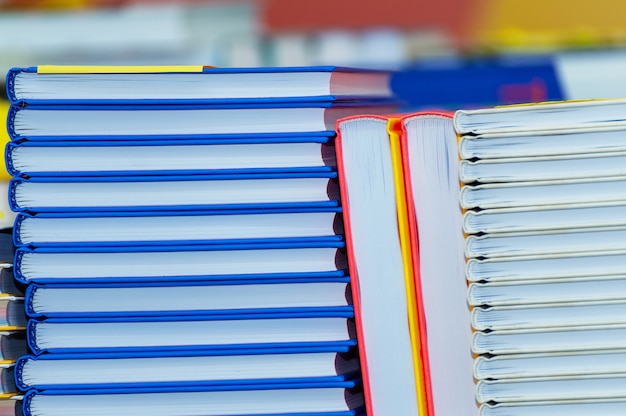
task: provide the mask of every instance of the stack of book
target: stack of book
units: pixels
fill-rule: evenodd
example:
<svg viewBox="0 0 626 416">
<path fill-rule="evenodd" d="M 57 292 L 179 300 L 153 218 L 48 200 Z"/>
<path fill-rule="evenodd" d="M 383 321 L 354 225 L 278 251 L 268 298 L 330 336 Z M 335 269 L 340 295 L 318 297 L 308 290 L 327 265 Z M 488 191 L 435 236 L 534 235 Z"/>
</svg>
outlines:
<svg viewBox="0 0 626 416">
<path fill-rule="evenodd" d="M 125 67 L 40 67 L 12 70 L 6 79 L 12 104 L 8 124 L 12 142 L 7 149 L 7 166 L 14 177 L 10 191 L 11 208 L 19 212 L 14 228 L 16 277 L 27 285 L 28 341 L 33 353 L 17 360 L 16 385 L 24 392 L 23 413 L 34 416 L 90 414 L 193 416 L 278 414 L 347 416 L 364 413 L 350 284 L 345 253 L 334 147 L 334 124 L 338 117 L 365 112 L 389 112 L 395 108 L 388 85 L 389 73 L 336 68 L 224 69 L 190 67 L 147 68 Z"/>
<path fill-rule="evenodd" d="M 626 116 L 626 101 L 619 100 L 556 103 L 456 112 L 455 127 L 460 136 L 460 177 L 463 184 L 459 202 L 465 210 L 464 226 L 472 326 L 475 330 L 471 350 L 476 356 L 474 374 L 477 380 L 476 395 L 484 416 L 615 415 L 626 413 L 626 265 Z"/>
<path fill-rule="evenodd" d="M 20 392 L 16 385 L 14 375 L 15 365 L 19 357 L 28 353 L 26 334 L 27 319 L 24 306 L 24 286 L 16 282 L 13 271 L 13 260 L 15 249 L 9 229 L 0 234 L 0 414 L 13 414 L 19 405 Z"/>
</svg>

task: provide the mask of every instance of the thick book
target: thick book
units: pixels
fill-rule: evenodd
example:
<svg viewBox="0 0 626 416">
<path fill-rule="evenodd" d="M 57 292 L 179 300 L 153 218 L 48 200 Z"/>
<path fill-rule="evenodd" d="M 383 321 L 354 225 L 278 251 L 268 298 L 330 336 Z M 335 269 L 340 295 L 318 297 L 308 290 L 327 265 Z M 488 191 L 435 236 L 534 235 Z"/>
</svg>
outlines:
<svg viewBox="0 0 626 416">
<path fill-rule="evenodd" d="M 516 354 L 491 357 L 478 357 L 475 363 L 475 375 L 478 380 L 503 380 L 536 377 L 573 377 L 594 374 L 606 375 L 626 373 L 626 350 L 564 352 L 537 354 Z"/>
<path fill-rule="evenodd" d="M 284 308 L 304 308 L 345 307 L 351 304 L 349 277 L 313 277 L 297 279 L 236 280 L 217 282 L 142 283 L 94 284 L 83 283 L 74 285 L 60 284 L 47 285 L 29 284 L 26 293 L 26 298 L 20 305 L 32 317 L 160 316 L 171 316 L 221 314 L 225 312 L 235 312 L 278 311 Z"/>
<path fill-rule="evenodd" d="M 184 105 L 109 105 L 91 106 L 87 105 L 43 106 L 28 105 L 24 107 L 12 106 L 8 114 L 7 127 L 10 137 L 14 140 L 79 140 L 84 141 L 119 140 L 196 139 L 207 139 L 221 136 L 232 137 L 249 137 L 253 135 L 271 137 L 282 135 L 287 137 L 302 134 L 326 134 L 333 131 L 336 120 L 343 117 L 364 113 L 389 113 L 397 110 L 397 102 L 378 102 L 356 101 L 357 102 L 282 103 L 271 102 L 252 105 L 239 104 L 205 105 L 192 104 Z"/>
<path fill-rule="evenodd" d="M 353 283 L 356 320 L 359 331 L 365 395 L 369 410 L 375 415 L 398 414 L 466 414 L 469 409 L 477 409 L 474 394 L 473 363 L 470 351 L 471 336 L 470 315 L 466 305 L 466 283 L 464 277 L 463 237 L 461 231 L 461 212 L 458 205 L 457 142 L 450 115 L 442 113 L 416 113 L 397 118 L 366 116 L 347 118 L 338 122 L 337 151 L 349 262 Z M 392 366 L 385 357 L 390 355 L 397 357 Z"/>
<path fill-rule="evenodd" d="M 29 320 L 27 332 L 29 346 L 34 353 L 123 352 L 214 350 L 289 347 L 305 347 L 322 346 L 330 342 L 346 342 L 354 339 L 353 311 L 351 307 L 336 308 L 331 307 L 312 310 L 305 308 L 288 308 L 280 312 L 224 313 L 220 315 L 196 316 L 179 316 L 88 318 L 51 318 L 41 321 Z"/>
<path fill-rule="evenodd" d="M 622 202 L 616 201 L 614 202 L 590 202 L 583 204 L 574 204 L 534 207 L 523 207 L 468 211 L 464 214 L 463 229 L 466 234 L 482 234 L 516 232 L 531 232 L 564 231 L 572 229 L 586 229 L 615 226 L 626 226 L 626 205 Z"/>
<path fill-rule="evenodd" d="M 145 391 L 130 393 L 122 389 L 118 389 L 95 392 L 70 390 L 37 392 L 32 390 L 23 399 L 23 416 L 59 416 L 74 412 L 87 415 L 101 414 L 127 416 L 256 416 L 260 415 L 301 416 L 363 416 L 363 395 L 357 380 L 331 383 L 300 383 L 267 385 L 261 388 L 254 385 L 211 389 L 201 386 L 191 391 L 163 390 L 146 389 Z"/>
<path fill-rule="evenodd" d="M 343 237 L 341 207 L 324 208 L 266 209 L 248 210 L 179 211 L 80 213 L 19 213 L 13 228 L 14 245 L 39 247 L 50 246 L 117 246 L 193 244 L 215 244 L 252 242 L 259 239 L 275 241 L 297 241 L 301 240 L 316 241 L 341 241 Z"/>
<path fill-rule="evenodd" d="M 570 278 L 565 281 L 561 279 L 538 281 L 533 280 L 528 282 L 521 281 L 488 283 L 490 282 L 471 283 L 468 288 L 468 300 L 471 306 L 488 305 L 492 306 L 523 305 L 537 305 L 555 303 L 563 303 L 605 301 L 618 301 L 626 298 L 626 279 L 619 276 L 592 276 L 585 278 Z"/>
<path fill-rule="evenodd" d="M 312 242 L 304 240 L 300 242 L 201 245 L 183 245 L 144 247 L 109 247 L 21 248 L 17 250 L 14 268 L 16 279 L 22 283 L 103 282 L 198 281 L 248 280 L 253 279 L 284 279 L 314 277 L 345 276 L 347 267 L 343 242 Z"/>
<path fill-rule="evenodd" d="M 117 103 L 121 102 L 148 103 L 180 102 L 187 103 L 262 102 L 267 100 L 298 101 L 326 101 L 380 98 L 391 98 L 390 72 L 333 66 L 242 68 L 221 68 L 201 66 L 62 66 L 41 65 L 37 67 L 11 69 L 7 75 L 6 85 L 9 99 L 14 103 L 69 103 L 78 101 L 84 103 Z"/>
<path fill-rule="evenodd" d="M 626 127 L 626 116 L 625 118 L 626 99 L 600 99 L 598 100 L 560 101 L 523 105 L 514 105 L 473 110 L 460 110 L 455 113 L 454 122 L 455 130 L 460 134 L 506 133 L 523 131 L 527 132 L 581 128 L 608 127 Z"/>
<path fill-rule="evenodd" d="M 311 207 L 337 207 L 339 195 L 335 172 L 304 173 L 209 175 L 97 177 L 56 177 L 16 178 L 11 181 L 9 201 L 11 208 L 16 211 L 53 212 L 84 211 L 128 211 L 265 208 Z"/>
<path fill-rule="evenodd" d="M 141 141 L 132 140 L 100 141 L 71 141 L 59 140 L 42 142 L 36 141 L 9 142 L 5 150 L 5 161 L 9 173 L 14 176 L 108 176 L 145 175 L 168 175 L 248 173 L 299 172 L 332 171 L 336 164 L 331 133 L 324 135 L 285 137 L 244 138 L 199 140 L 167 140 Z"/>
<path fill-rule="evenodd" d="M 328 343 L 330 345 L 316 348 L 293 348 L 285 347 L 276 349 L 207 351 L 148 354 L 50 354 L 39 356 L 24 356 L 19 359 L 15 367 L 16 384 L 22 390 L 96 389 L 111 388 L 144 389 L 148 387 L 181 387 L 214 386 L 275 383 L 328 382 L 345 381 L 359 375 L 359 363 L 355 345 Z"/>
<path fill-rule="evenodd" d="M 620 153 L 626 151 L 623 135 L 626 130 L 626 126 L 601 126 L 589 128 L 573 128 L 537 130 L 529 131 L 530 130 L 513 131 L 505 133 L 489 133 L 491 132 L 465 134 L 460 137 L 459 144 L 459 155 L 464 160 L 485 160 L 512 158 L 552 157 L 596 155 L 600 156 L 606 153 Z"/>
</svg>

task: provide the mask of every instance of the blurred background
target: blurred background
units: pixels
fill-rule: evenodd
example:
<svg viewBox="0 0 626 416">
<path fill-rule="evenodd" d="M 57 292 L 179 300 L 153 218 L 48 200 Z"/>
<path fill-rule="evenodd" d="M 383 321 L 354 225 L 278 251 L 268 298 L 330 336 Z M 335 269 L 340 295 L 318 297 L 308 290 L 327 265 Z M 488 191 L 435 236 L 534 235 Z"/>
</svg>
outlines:
<svg viewBox="0 0 626 416">
<path fill-rule="evenodd" d="M 436 107 L 452 108 L 571 98 L 575 99 L 626 96 L 626 0 L 402 0 L 6 0 L 0 0 L 0 72 L 5 73 L 10 67 L 46 64 L 105 64 L 110 65 L 197 64 L 227 67 L 258 66 L 340 65 L 391 69 L 395 71 L 393 87 L 409 108 Z"/>
</svg>

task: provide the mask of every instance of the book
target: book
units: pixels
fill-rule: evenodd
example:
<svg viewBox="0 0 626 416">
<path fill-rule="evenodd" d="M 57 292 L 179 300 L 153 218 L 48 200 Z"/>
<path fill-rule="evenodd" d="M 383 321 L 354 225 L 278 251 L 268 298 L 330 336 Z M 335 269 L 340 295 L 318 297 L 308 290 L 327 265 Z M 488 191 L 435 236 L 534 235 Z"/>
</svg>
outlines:
<svg viewBox="0 0 626 416">
<path fill-rule="evenodd" d="M 166 140 L 144 141 L 128 140 L 106 141 L 31 141 L 11 142 L 6 149 L 5 159 L 7 167 L 13 176 L 113 176 L 160 174 L 164 175 L 248 173 L 332 171 L 335 166 L 333 140 L 329 135 L 318 135 L 294 137 L 193 140 Z"/>
<path fill-rule="evenodd" d="M 15 384 L 14 371 L 14 364 L 0 364 L 0 400 L 4 400 L 12 397 L 21 392 Z"/>
<path fill-rule="evenodd" d="M 363 414 L 363 397 L 356 381 L 347 381 L 328 385 L 310 384 L 281 384 L 260 388 L 252 386 L 216 390 L 198 388 L 191 391 L 150 391 L 131 393 L 119 390 L 99 392 L 72 391 L 48 392 L 32 391 L 23 398 L 23 415 L 28 416 L 50 416 L 66 414 L 71 411 L 76 411 L 82 414 L 107 414 L 145 416 L 252 416 L 260 414 L 272 414 L 288 416 L 355 416 Z"/>
<path fill-rule="evenodd" d="M 253 105 L 235 104 L 227 105 L 125 105 L 114 106 L 108 105 L 96 106 L 80 105 L 58 106 L 12 106 L 8 114 L 7 128 L 12 140 L 52 140 L 62 138 L 66 140 L 119 140 L 200 139 L 205 139 L 218 136 L 235 137 L 258 135 L 273 137 L 277 135 L 290 136 L 307 133 L 325 134 L 334 129 L 335 121 L 342 117 L 363 113 L 389 113 L 397 110 L 397 102 L 377 103 L 358 101 L 352 102 L 287 103 L 273 102 Z"/>
<path fill-rule="evenodd" d="M 621 227 L 604 227 L 602 228 L 592 228 L 551 231 L 534 231 L 510 233 L 487 234 L 478 236 L 472 235 L 467 237 L 465 253 L 467 258 L 489 258 L 562 254 L 591 254 L 595 252 L 617 252 L 626 249 L 624 243 L 626 236 L 625 229 Z"/>
<path fill-rule="evenodd" d="M 25 310 L 24 298 L 14 296 L 7 295 L 3 296 L 0 296 L 0 331 L 13 331 L 21 329 L 25 329 L 27 321 Z"/>
<path fill-rule="evenodd" d="M 0 331 L 0 364 L 13 364 L 19 357 L 30 353 L 27 343 L 26 336 L 26 332 L 22 330 L 17 330 L 13 331 Z"/>
<path fill-rule="evenodd" d="M 624 201 L 619 190 L 624 177 L 617 162 L 626 143 L 622 134 L 624 126 L 617 113 L 624 100 L 598 100 L 590 101 L 550 103 L 464 111 L 455 113 L 455 126 L 460 136 L 461 189 L 459 197 L 464 216 L 466 270 L 472 327 L 474 331 L 471 350 L 475 356 L 476 397 L 483 415 L 560 414 L 582 414 L 589 411 L 619 412 L 619 407 L 605 407 L 605 400 L 617 402 L 622 398 L 619 352 L 624 350 L 620 287 L 624 274 L 624 251 L 621 245 L 622 218 L 619 213 Z"/>
<path fill-rule="evenodd" d="M 525 282 L 521 281 L 511 282 L 496 282 L 492 283 L 484 282 L 470 284 L 468 288 L 468 300 L 471 306 L 489 305 L 494 306 L 519 305 L 531 305 L 557 303 L 588 302 L 599 301 L 610 301 L 623 299 L 626 294 L 626 282 L 622 276 L 592 276 L 588 278 L 569 278 L 565 281 L 561 279 Z"/>
<path fill-rule="evenodd" d="M 469 347 L 471 340 L 470 314 L 466 306 L 466 285 L 464 274 L 463 237 L 461 230 L 461 212 L 458 206 L 458 157 L 455 150 L 457 141 L 450 115 L 441 113 L 416 113 L 397 118 L 366 116 L 343 119 L 338 122 L 337 152 L 347 244 L 360 346 L 366 403 L 371 414 L 466 414 L 469 409 L 477 409 L 474 396 L 473 363 Z M 391 364 L 388 359 L 389 355 L 396 357 Z"/>
<path fill-rule="evenodd" d="M 284 308 L 304 308 L 317 309 L 327 307 L 346 307 L 350 305 L 349 286 L 349 276 L 325 278 L 321 277 L 295 279 L 240 280 L 216 282 L 181 282 L 176 284 L 165 282 L 160 284 L 150 283 L 135 284 L 129 283 L 108 284 L 42 285 L 32 284 L 28 286 L 25 300 L 20 306 L 32 317 L 83 317 L 106 316 L 171 316 L 221 314 L 227 311 L 247 313 L 261 310 L 266 311 L 280 310 Z"/>
<path fill-rule="evenodd" d="M 111 388 L 144 389 L 148 387 L 188 387 L 207 386 L 276 383 L 328 382 L 345 381 L 359 375 L 359 362 L 355 346 L 329 343 L 329 346 L 314 348 L 278 348 L 274 350 L 229 350 L 210 352 L 197 351 L 186 354 L 180 352 L 148 355 L 134 354 L 50 354 L 39 356 L 25 356 L 20 358 L 15 366 L 16 383 L 23 392 L 31 389 L 44 390 L 73 389 L 77 390 Z"/>
<path fill-rule="evenodd" d="M 343 242 L 310 242 L 306 242 L 200 245 L 185 245 L 142 247 L 113 247 L 33 248 L 23 247 L 17 250 L 15 265 L 15 278 L 22 283 L 103 282 L 195 281 L 236 279 L 245 280 L 265 278 L 280 279 L 314 277 L 345 276 L 347 268 Z"/>
<path fill-rule="evenodd" d="M 60 66 L 42 65 L 37 67 L 23 68 L 14 68 L 8 72 L 6 85 L 9 99 L 14 103 L 64 103 L 77 101 L 95 103 L 118 102 L 122 101 L 146 103 L 159 102 L 248 102 L 273 100 L 294 101 L 328 101 L 373 98 L 391 98 L 390 72 L 328 66 L 309 67 L 219 68 L 204 66 L 162 66 L 156 67 L 126 66 Z"/>
<path fill-rule="evenodd" d="M 17 246 L 34 246 L 38 247 L 53 246 L 115 246 L 244 243 L 260 239 L 276 241 L 321 241 L 330 240 L 339 241 L 343 240 L 341 207 L 317 208 L 304 208 L 280 209 L 192 211 L 163 211 L 147 212 L 143 211 L 116 213 L 38 213 L 34 214 L 22 213 L 18 215 L 13 228 L 13 237 Z"/>
<path fill-rule="evenodd" d="M 625 355 L 625 350 L 611 350 L 607 351 L 596 351 L 592 352 L 580 351 L 567 353 L 563 352 L 558 353 L 506 355 L 493 357 L 478 357 L 476 361 L 475 374 L 478 380 L 495 379 L 511 379 L 537 377 L 569 377 L 590 374 L 615 374 L 624 373 Z"/>
<path fill-rule="evenodd" d="M 27 329 L 29 345 L 34 354 L 49 353 L 108 352 L 133 352 L 190 350 L 211 350 L 292 347 L 307 347 L 324 345 L 330 342 L 346 342 L 354 339 L 352 307 L 338 308 L 319 308 L 313 311 L 307 309 L 289 308 L 279 312 L 230 313 L 226 312 L 220 315 L 194 316 L 123 317 L 115 318 L 50 318 L 42 321 L 30 320 Z"/>
<path fill-rule="evenodd" d="M 11 398 L 0 400 L 0 410 L 1 414 L 8 416 L 16 416 L 20 414 L 22 410 L 22 401 L 17 399 L 18 396 L 16 395 Z"/>
<path fill-rule="evenodd" d="M 335 172 L 306 173 L 246 174 L 230 175 L 143 176 L 107 177 L 58 177 L 16 178 L 11 181 L 10 194 L 10 205 L 14 211 L 53 212 L 84 211 L 144 211 L 154 209 L 166 210 L 272 208 L 303 207 L 337 207 L 339 197 Z"/>
<path fill-rule="evenodd" d="M 482 380 L 477 383 L 477 399 L 484 403 L 525 403 L 555 401 L 580 400 L 624 399 L 623 390 L 625 381 L 623 376 L 617 375 L 597 376 L 590 376 L 566 377 L 537 379 L 498 380 L 496 381 Z"/>
<path fill-rule="evenodd" d="M 463 229 L 468 234 L 497 233 L 535 231 L 539 232 L 548 231 L 562 231 L 572 229 L 587 229 L 626 225 L 626 206 L 619 201 L 602 203 L 590 202 L 582 204 L 573 204 L 535 207 L 523 207 L 481 210 L 469 210 L 464 214 Z"/>
<path fill-rule="evenodd" d="M 595 127 L 534 130 L 513 131 L 504 133 L 494 132 L 484 132 L 461 135 L 459 142 L 459 153 L 462 160 L 484 160 L 525 157 L 550 157 L 568 155 L 578 155 L 612 153 L 618 153 L 626 150 L 622 138 L 625 126 L 607 126 L 603 124 Z"/>
<path fill-rule="evenodd" d="M 11 210 L 8 199 L 3 199 L 0 203 L 0 234 L 10 233 L 12 227 L 16 217 L 16 213 Z M 0 192 L 4 193 L 8 191 L 10 185 L 10 181 L 7 180 L 5 181 L 0 180 Z"/>
<path fill-rule="evenodd" d="M 470 110 L 460 110 L 455 113 L 454 122 L 454 127 L 458 134 L 463 135 L 469 134 L 471 135 L 491 133 L 506 133 L 523 131 L 526 135 L 530 132 L 554 132 L 563 129 L 607 127 L 623 127 L 626 123 L 626 118 L 623 117 L 626 100 L 622 99 L 600 99 L 598 100 L 561 101 L 524 105 L 516 105 Z"/>
</svg>

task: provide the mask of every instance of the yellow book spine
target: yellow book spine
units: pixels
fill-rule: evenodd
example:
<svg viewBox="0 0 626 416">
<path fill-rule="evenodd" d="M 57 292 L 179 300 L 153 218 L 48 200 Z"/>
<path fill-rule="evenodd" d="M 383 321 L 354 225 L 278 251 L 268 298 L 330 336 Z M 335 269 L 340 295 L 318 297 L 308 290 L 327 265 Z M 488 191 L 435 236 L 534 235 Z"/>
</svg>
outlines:
<svg viewBox="0 0 626 416">
<path fill-rule="evenodd" d="M 395 187 L 398 228 L 402 253 L 406 291 L 407 309 L 412 349 L 413 362 L 416 384 L 419 415 L 427 415 L 427 409 L 426 390 L 423 365 L 420 352 L 421 347 L 418 318 L 418 309 L 415 294 L 415 282 L 411 250 L 407 202 L 405 191 L 403 168 L 400 139 L 400 126 L 401 120 L 397 118 L 390 118 L 387 127 L 389 136 Z"/>
</svg>

